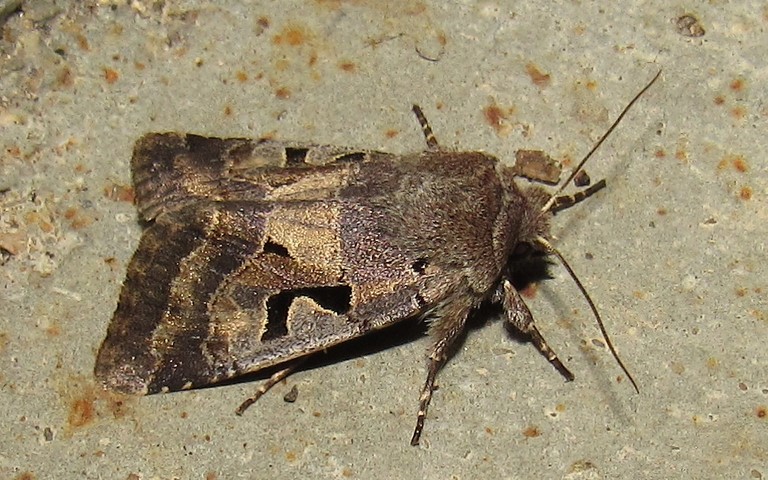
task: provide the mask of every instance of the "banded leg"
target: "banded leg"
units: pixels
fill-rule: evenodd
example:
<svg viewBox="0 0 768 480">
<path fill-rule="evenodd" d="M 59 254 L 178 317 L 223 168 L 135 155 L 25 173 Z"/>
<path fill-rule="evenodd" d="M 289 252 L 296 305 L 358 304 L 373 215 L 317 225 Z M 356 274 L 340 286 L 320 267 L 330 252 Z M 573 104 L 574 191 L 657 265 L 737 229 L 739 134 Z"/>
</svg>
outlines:
<svg viewBox="0 0 768 480">
<path fill-rule="evenodd" d="M 565 377 L 567 381 L 572 381 L 575 377 L 564 365 L 553 350 L 549 346 L 535 325 L 533 317 L 530 311 L 520 295 L 517 291 L 506 278 L 502 284 L 503 307 L 507 318 L 507 322 L 519 331 L 529 336 L 533 344 L 558 371 Z"/>
<path fill-rule="evenodd" d="M 423 112 L 419 106 L 414 104 L 412 107 L 412 110 L 420 124 L 426 141 L 428 150 L 436 151 L 440 149 L 439 145 L 427 120 Z"/>
<path fill-rule="evenodd" d="M 602 178 L 600 181 L 585 189 L 577 192 L 571 195 L 564 195 L 555 197 L 554 202 L 550 210 L 552 212 L 556 212 L 570 207 L 584 200 L 600 190 L 606 187 L 606 181 Z"/>
<path fill-rule="evenodd" d="M 256 393 L 251 397 L 247 399 L 237 408 L 235 412 L 238 416 L 242 416 L 246 409 L 253 405 L 257 400 L 278 383 L 287 377 L 302 365 L 310 356 L 306 356 L 295 360 L 285 368 L 278 371 L 260 385 Z"/>
<path fill-rule="evenodd" d="M 429 358 L 427 377 L 420 396 L 416 425 L 410 444 L 414 446 L 418 445 L 423 428 L 428 408 L 433 394 L 436 375 L 448 359 L 453 346 L 462 333 L 470 310 L 470 306 L 450 306 L 448 311 L 442 312 L 440 317 L 433 323 L 430 329 L 430 333 L 436 340 Z"/>
</svg>

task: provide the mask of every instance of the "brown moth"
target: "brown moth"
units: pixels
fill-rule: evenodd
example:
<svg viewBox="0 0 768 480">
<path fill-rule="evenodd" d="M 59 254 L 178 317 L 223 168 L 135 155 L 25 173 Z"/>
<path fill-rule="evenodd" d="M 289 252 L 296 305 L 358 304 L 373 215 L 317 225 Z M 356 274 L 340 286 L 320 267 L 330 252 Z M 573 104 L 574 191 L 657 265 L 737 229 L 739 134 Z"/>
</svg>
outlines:
<svg viewBox="0 0 768 480">
<path fill-rule="evenodd" d="M 523 244 L 558 257 L 572 276 L 573 272 L 552 245 L 549 224 L 553 212 L 572 204 L 606 185 L 601 181 L 575 197 L 557 196 L 657 76 L 627 105 L 625 110 L 554 195 L 539 187 L 517 185 L 515 170 L 485 152 L 454 152 L 441 149 L 419 107 L 413 106 L 427 141 L 426 151 L 403 156 L 373 151 L 263 140 L 211 138 L 179 133 L 148 134 L 137 141 L 131 164 L 139 216 L 147 225 L 127 271 L 119 302 L 96 361 L 95 375 L 108 389 L 138 395 L 194 388 L 274 366 L 282 366 L 237 412 L 241 414 L 254 400 L 298 367 L 311 354 L 411 318 L 427 319 L 433 342 L 411 445 L 418 444 L 437 374 L 465 327 L 468 315 L 484 301 L 502 306 L 507 324 L 524 333 L 568 381 L 574 378 L 543 339 L 526 304 L 511 282 L 510 256 Z M 617 358 L 591 300 L 575 277 L 598 321 L 612 354 Z"/>
</svg>

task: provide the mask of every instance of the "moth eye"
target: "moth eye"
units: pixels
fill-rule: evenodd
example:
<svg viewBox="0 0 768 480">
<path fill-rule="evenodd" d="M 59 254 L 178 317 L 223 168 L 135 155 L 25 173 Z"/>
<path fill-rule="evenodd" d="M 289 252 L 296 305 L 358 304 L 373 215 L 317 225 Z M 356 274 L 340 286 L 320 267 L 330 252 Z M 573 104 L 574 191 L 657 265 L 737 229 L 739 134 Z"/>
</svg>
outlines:
<svg viewBox="0 0 768 480">
<path fill-rule="evenodd" d="M 285 149 L 286 165 L 296 165 L 305 163 L 309 150 L 308 148 L 295 148 L 287 147 Z"/>
<path fill-rule="evenodd" d="M 419 258 L 413 263 L 411 267 L 413 271 L 419 274 L 423 274 L 428 266 L 429 264 L 427 259 L 425 258 Z"/>
<path fill-rule="evenodd" d="M 519 243 L 513 248 L 512 256 L 523 256 L 532 253 L 533 249 L 530 244 L 526 243 Z"/>
<path fill-rule="evenodd" d="M 286 247 L 276 242 L 272 239 L 268 238 L 264 245 L 263 250 L 264 253 L 269 253 L 277 255 L 283 257 L 287 258 L 291 258 L 291 255 Z"/>
</svg>

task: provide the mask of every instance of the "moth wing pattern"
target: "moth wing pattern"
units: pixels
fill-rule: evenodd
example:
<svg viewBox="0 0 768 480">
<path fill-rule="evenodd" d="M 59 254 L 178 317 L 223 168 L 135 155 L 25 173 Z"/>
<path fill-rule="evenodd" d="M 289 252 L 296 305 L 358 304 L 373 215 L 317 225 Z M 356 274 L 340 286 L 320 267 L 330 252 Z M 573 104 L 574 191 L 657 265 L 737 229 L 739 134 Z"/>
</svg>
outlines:
<svg viewBox="0 0 768 480">
<path fill-rule="evenodd" d="M 165 133 L 143 137 L 137 144 L 132 163 L 139 209 L 149 222 L 130 265 L 115 315 L 97 358 L 96 376 L 115 390 L 139 394 L 178 390 L 212 383 L 294 359 L 408 318 L 427 314 L 452 296 L 469 298 L 463 277 L 485 263 L 491 271 L 494 259 L 483 258 L 495 239 L 477 234 L 469 224 L 449 237 L 439 233 L 456 226 L 453 209 L 442 200 L 447 193 L 460 201 L 483 204 L 491 212 L 498 213 L 501 190 L 492 157 L 476 154 L 450 162 L 429 151 L 392 163 L 392 155 L 330 147 L 315 155 L 317 165 L 261 166 L 249 140 L 206 138 Z M 447 247 L 466 254 L 461 266 L 441 255 Z M 406 208 L 392 193 L 405 189 L 413 199 Z M 295 148 L 295 144 L 280 144 L 282 149 Z M 311 147 L 302 158 L 312 156 Z M 488 190 L 478 198 L 478 189 Z"/>
<path fill-rule="evenodd" d="M 273 198 L 276 192 L 284 198 L 291 194 L 293 199 L 322 199 L 336 194 L 327 180 L 337 177 L 342 179 L 349 164 L 372 159 L 391 159 L 395 155 L 334 146 L 242 138 L 219 138 L 170 132 L 146 134 L 136 142 L 131 164 L 137 207 L 142 220 L 151 221 L 163 212 L 172 210 L 197 202 L 211 200 L 221 201 L 234 200 L 250 201 Z M 291 185 L 294 190 L 287 192 L 281 187 Z"/>
</svg>

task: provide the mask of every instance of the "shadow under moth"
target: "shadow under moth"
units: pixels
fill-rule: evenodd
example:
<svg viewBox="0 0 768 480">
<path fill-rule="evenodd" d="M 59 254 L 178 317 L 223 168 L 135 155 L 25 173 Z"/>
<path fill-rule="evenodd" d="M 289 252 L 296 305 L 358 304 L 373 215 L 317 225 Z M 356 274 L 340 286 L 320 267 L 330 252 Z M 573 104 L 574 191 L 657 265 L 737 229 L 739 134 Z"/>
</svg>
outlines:
<svg viewBox="0 0 768 480">
<path fill-rule="evenodd" d="M 272 386 L 292 372 L 310 355 L 408 319 L 425 319 L 432 342 L 411 445 L 418 445 L 437 375 L 464 330 L 468 316 L 483 303 L 502 307 L 507 325 L 524 334 L 568 381 L 574 378 L 543 339 L 531 313 L 511 281 L 513 256 L 522 245 L 559 258 L 586 298 L 612 353 L 632 383 L 637 387 L 611 345 L 593 302 L 551 241 L 550 221 L 554 212 L 578 201 L 606 185 L 603 181 L 573 196 L 558 196 L 629 109 L 658 77 L 659 73 L 626 107 L 611 127 L 554 194 L 538 186 L 519 186 L 516 171 L 485 152 L 455 152 L 440 148 L 419 106 L 413 106 L 426 140 L 426 151 L 405 155 L 308 144 L 234 138 L 225 139 L 175 133 L 149 133 L 137 141 L 131 163 L 138 213 L 146 228 L 128 268 L 117 308 L 95 362 L 95 375 L 108 389 L 138 395 L 195 388 L 275 366 L 279 368 L 237 412 L 241 413 Z"/>
</svg>

